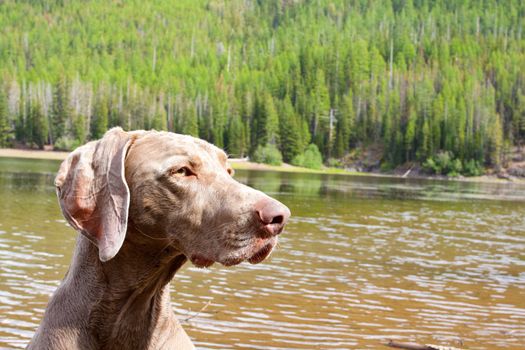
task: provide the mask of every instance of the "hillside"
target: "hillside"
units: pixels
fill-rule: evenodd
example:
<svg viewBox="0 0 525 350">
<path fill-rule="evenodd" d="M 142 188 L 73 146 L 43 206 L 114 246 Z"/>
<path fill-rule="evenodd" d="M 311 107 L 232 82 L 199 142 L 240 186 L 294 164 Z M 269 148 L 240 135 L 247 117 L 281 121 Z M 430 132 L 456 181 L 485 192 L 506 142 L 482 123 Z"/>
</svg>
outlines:
<svg viewBox="0 0 525 350">
<path fill-rule="evenodd" d="M 462 169 L 498 168 L 505 163 L 513 146 L 522 146 L 525 135 L 525 47 L 524 33 L 525 3 L 519 0 L 503 1 L 474 1 L 396 0 L 379 2 L 338 0 L 220 1 L 216 0 L 140 1 L 8 1 L 0 3 L 0 146 L 19 145 L 42 147 L 47 143 L 65 150 L 101 136 L 108 127 L 120 125 L 126 129 L 164 129 L 199 136 L 224 148 L 234 156 L 252 155 L 258 147 L 268 144 L 276 145 L 285 161 L 291 161 L 313 142 L 318 146 L 325 162 L 373 147 L 383 150 L 380 159 L 382 169 L 387 170 L 409 162 L 437 161 L 444 153 Z"/>
</svg>

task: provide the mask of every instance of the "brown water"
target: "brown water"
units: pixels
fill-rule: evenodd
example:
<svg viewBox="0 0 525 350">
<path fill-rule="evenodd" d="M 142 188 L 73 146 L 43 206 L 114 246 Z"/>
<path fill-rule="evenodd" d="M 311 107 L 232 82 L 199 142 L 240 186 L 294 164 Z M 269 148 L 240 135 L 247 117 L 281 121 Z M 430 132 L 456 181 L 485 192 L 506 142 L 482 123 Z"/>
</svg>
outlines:
<svg viewBox="0 0 525 350">
<path fill-rule="evenodd" d="M 511 184 L 481 184 L 438 181 L 420 181 L 378 178 L 238 171 L 238 180 L 265 191 L 287 204 L 294 215 L 270 260 L 258 265 L 243 264 L 229 269 L 218 266 L 205 270 L 186 265 L 173 281 L 172 301 L 176 313 L 198 348 L 227 349 L 366 349 L 381 349 L 385 339 L 458 346 L 468 349 L 525 349 L 525 187 Z M 52 183 L 59 162 L 47 161 L 0 159 L 0 348 L 19 348 L 25 346 L 38 324 L 49 297 L 66 271 L 74 245 L 75 233 L 64 221 L 57 204 Z"/>
</svg>

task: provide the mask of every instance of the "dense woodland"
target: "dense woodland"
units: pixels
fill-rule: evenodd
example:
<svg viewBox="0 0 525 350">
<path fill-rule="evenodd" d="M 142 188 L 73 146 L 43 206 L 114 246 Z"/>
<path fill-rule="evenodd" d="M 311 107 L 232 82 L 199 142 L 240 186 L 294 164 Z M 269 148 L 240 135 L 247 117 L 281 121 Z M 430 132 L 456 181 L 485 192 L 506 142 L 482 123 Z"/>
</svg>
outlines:
<svg viewBox="0 0 525 350">
<path fill-rule="evenodd" d="M 372 146 L 382 150 L 382 166 L 385 170 L 407 162 L 421 162 L 445 154 L 465 168 L 467 164 L 499 167 L 510 147 L 522 145 L 525 137 L 525 3 L 521 0 L 384 0 L 243 0 L 111 1 L 49 0 L 13 1 L 0 1 L 0 146 L 21 146 L 43 147 L 48 144 L 65 150 L 99 137 L 110 127 L 119 125 L 126 129 L 148 129 L 167 130 L 199 136 L 224 148 L 233 156 L 246 156 L 267 145 L 280 151 L 285 162 L 298 158 L 311 143 L 317 145 L 325 162 Z"/>
</svg>

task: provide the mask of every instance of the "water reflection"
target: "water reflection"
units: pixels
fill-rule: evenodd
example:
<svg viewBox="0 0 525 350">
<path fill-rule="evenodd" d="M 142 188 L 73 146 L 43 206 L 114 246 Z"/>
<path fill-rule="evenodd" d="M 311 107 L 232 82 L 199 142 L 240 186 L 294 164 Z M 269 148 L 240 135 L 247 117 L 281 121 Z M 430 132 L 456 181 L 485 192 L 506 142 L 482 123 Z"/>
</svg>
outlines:
<svg viewBox="0 0 525 350">
<path fill-rule="evenodd" d="M 55 174 L 48 174 L 26 173 L 15 173 L 5 172 L 0 174 L 0 187 L 11 190 L 16 191 L 49 191 L 50 189 L 54 189 L 53 183 Z"/>
<path fill-rule="evenodd" d="M 236 177 L 239 181 L 272 194 L 299 193 L 304 196 L 342 199 L 363 198 L 381 198 L 398 200 L 411 199 L 417 199 L 447 201 L 466 200 L 498 200 L 525 201 L 525 186 L 511 183 L 485 183 L 452 181 L 448 180 L 406 179 L 383 177 L 307 174 L 289 173 L 245 172 L 239 171 Z"/>
<path fill-rule="evenodd" d="M 456 346 L 462 341 L 468 349 L 522 349 L 525 339 L 525 222 L 524 187 L 510 184 L 480 184 L 394 179 L 238 171 L 236 177 L 241 181 L 277 197 L 291 208 L 293 215 L 278 249 L 266 263 L 255 265 L 243 264 L 234 268 L 215 266 L 205 271 L 187 265 L 174 279 L 172 300 L 176 313 L 199 348 L 226 349 L 284 349 L 301 348 L 377 349 L 385 338 Z M 0 161 L 0 281 L 0 348 L 23 348 L 41 317 L 49 296 L 65 273 L 71 256 L 75 234 L 63 220 L 55 198 L 53 183 L 55 163 L 43 165 L 35 174 L 34 164 L 22 163 L 18 172 L 12 160 L 9 169 Z"/>
</svg>

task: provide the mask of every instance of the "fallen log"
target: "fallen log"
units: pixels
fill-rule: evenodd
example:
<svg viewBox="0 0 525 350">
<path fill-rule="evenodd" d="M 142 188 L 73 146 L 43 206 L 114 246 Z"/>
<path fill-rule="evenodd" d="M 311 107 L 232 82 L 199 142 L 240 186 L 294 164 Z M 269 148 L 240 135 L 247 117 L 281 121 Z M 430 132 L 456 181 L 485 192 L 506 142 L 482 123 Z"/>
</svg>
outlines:
<svg viewBox="0 0 525 350">
<path fill-rule="evenodd" d="M 458 348 L 452 347 L 441 346 L 437 345 L 427 344 L 424 345 L 415 343 L 399 342 L 391 340 L 389 340 L 385 345 L 390 347 L 409 350 L 463 350 Z"/>
<path fill-rule="evenodd" d="M 498 173 L 497 176 L 497 178 L 502 179 L 509 181 L 512 181 L 512 179 L 509 174 L 505 173 Z"/>
</svg>

